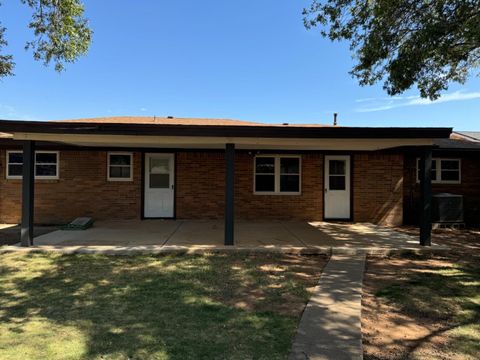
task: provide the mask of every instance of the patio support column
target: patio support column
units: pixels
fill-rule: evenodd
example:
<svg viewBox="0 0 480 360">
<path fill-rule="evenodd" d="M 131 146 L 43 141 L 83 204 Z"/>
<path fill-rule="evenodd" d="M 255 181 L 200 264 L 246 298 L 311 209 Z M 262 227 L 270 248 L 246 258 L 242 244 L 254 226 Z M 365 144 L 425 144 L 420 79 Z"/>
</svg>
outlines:
<svg viewBox="0 0 480 360">
<path fill-rule="evenodd" d="M 20 238 L 21 242 L 21 246 L 26 247 L 33 245 L 34 227 L 34 181 L 35 159 L 35 141 L 25 141 L 23 144 L 23 166 L 22 189 L 22 209 L 21 230 L 21 234 Z"/>
<path fill-rule="evenodd" d="M 235 168 L 234 164 L 235 160 L 235 144 L 226 144 L 225 157 L 225 225 L 225 230 L 224 245 L 234 245 L 234 176 Z"/>
<path fill-rule="evenodd" d="M 432 165 L 432 148 L 427 148 L 422 151 L 420 161 L 420 183 L 421 193 L 420 226 L 420 246 L 431 246 L 432 218 L 432 211 L 431 207 L 432 195 L 431 177 Z"/>
</svg>

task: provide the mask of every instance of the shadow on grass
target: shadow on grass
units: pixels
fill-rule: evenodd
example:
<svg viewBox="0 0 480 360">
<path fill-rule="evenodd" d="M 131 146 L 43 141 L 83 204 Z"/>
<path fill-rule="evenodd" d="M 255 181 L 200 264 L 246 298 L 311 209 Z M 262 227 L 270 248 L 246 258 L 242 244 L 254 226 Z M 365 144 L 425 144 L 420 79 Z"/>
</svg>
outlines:
<svg viewBox="0 0 480 360">
<path fill-rule="evenodd" d="M 309 281 L 315 283 L 315 275 L 310 281 L 301 280 L 304 273 L 321 272 L 321 267 L 314 264 L 294 260 L 281 271 L 261 272 L 260 266 L 277 266 L 279 259 L 275 257 L 260 260 L 254 257 L 222 254 L 206 256 L 172 256 L 112 257 L 88 255 L 63 255 L 30 254 L 26 255 L 8 255 L 0 269 L 0 330 L 9 332 L 1 337 L 0 352 L 10 347 L 1 358 L 25 358 L 15 346 L 20 343 L 28 347 L 30 336 L 27 324 L 41 322 L 47 330 L 41 336 L 47 346 L 25 351 L 35 353 L 37 358 L 168 359 L 275 359 L 286 358 L 300 313 L 280 311 L 284 295 L 297 296 L 296 301 L 303 305 L 307 300 Z M 58 335 L 69 337 L 69 329 L 76 329 L 71 334 L 81 333 L 84 341 L 73 349 L 63 345 Z M 257 289 L 258 303 L 249 304 L 242 297 L 242 292 L 252 291 L 251 286 L 256 280 L 262 282 L 264 289 Z M 241 306 L 236 306 L 237 298 Z"/>
<path fill-rule="evenodd" d="M 406 341 L 406 353 L 398 358 L 411 358 L 418 349 L 431 342 L 433 338 L 440 336 L 447 336 L 443 351 L 455 353 L 459 359 L 463 356 L 472 356 L 476 359 L 480 351 L 480 264 L 477 260 L 444 262 L 445 266 L 437 265 L 431 265 L 428 260 L 420 257 L 412 256 L 407 258 L 414 261 L 416 265 L 406 265 L 413 268 L 404 273 L 399 273 L 397 279 L 378 289 L 375 293 L 376 298 L 385 298 L 389 304 L 393 304 L 400 314 L 407 316 L 397 319 L 397 325 L 406 325 L 413 323 L 426 325 L 431 324 L 433 330 L 427 335 L 412 341 Z"/>
</svg>

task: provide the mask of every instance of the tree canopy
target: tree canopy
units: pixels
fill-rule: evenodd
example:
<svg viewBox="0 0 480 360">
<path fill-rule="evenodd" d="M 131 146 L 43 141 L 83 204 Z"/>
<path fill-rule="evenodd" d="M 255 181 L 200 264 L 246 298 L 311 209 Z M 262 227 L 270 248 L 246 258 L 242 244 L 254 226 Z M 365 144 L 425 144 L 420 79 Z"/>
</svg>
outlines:
<svg viewBox="0 0 480 360">
<path fill-rule="evenodd" d="M 88 21 L 84 16 L 84 7 L 80 0 L 19 0 L 25 5 L 29 7 L 32 11 L 32 17 L 28 26 L 33 30 L 34 39 L 27 42 L 25 48 L 32 51 L 34 59 L 43 62 L 46 66 L 53 62 L 56 71 L 62 71 L 67 63 L 75 62 L 79 57 L 87 53 L 89 46 L 91 42 L 92 32 L 88 25 Z M 10 76 L 14 74 L 14 60 L 12 54 L 4 54 L 5 47 L 8 45 L 6 38 L 6 29 L 0 24 L 0 77 Z"/>
<path fill-rule="evenodd" d="M 358 79 L 361 85 L 371 85 L 378 82 L 383 82 L 383 87 L 389 95 L 397 95 L 416 85 L 423 98 L 437 99 L 451 82 L 463 83 L 471 76 L 478 73 L 477 69 L 480 63 L 480 0 L 314 0 L 308 9 L 304 9 L 304 23 L 308 29 L 318 27 L 323 36 L 333 41 L 347 40 L 356 62 L 350 73 Z"/>
</svg>

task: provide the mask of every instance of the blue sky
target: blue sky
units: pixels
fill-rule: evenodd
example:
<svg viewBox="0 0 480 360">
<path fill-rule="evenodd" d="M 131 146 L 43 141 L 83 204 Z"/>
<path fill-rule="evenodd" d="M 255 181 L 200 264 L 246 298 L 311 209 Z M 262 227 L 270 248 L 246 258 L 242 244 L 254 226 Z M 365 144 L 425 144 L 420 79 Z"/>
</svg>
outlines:
<svg viewBox="0 0 480 360">
<path fill-rule="evenodd" d="M 339 124 L 347 126 L 451 126 L 461 130 L 480 130 L 480 79 L 474 78 L 464 85 L 453 85 L 441 99 L 434 103 L 420 99 L 415 89 L 399 97 L 389 99 L 380 86 L 360 87 L 348 73 L 353 63 L 346 44 L 326 41 L 314 30 L 308 31 L 303 27 L 301 10 L 309 1 L 301 0 L 294 1 L 262 0 L 255 1 L 195 0 L 173 1 L 134 1 L 119 0 L 85 1 L 86 13 L 94 32 L 93 42 L 87 56 L 68 66 L 66 71 L 60 74 L 32 59 L 32 53 L 24 50 L 25 42 L 33 37 L 27 28 L 30 12 L 19 0 L 4 1 L 0 9 L 0 19 L 7 28 L 8 51 L 16 57 L 16 76 L 0 81 L 0 118 L 41 120 L 124 115 L 228 118 L 266 122 L 311 123 L 331 123 L 333 112 L 339 112 Z"/>
</svg>

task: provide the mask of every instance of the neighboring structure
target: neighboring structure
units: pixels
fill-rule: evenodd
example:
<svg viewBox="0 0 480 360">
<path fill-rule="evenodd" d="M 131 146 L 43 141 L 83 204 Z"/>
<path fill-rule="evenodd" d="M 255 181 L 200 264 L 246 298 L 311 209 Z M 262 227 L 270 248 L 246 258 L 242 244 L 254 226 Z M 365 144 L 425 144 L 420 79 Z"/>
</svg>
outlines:
<svg viewBox="0 0 480 360">
<path fill-rule="evenodd" d="M 3 174 L 0 181 L 0 222 L 23 222 L 23 244 L 28 245 L 31 241 L 33 215 L 36 223 L 65 223 L 79 216 L 90 216 L 96 219 L 132 219 L 155 218 L 200 219 L 225 219 L 225 244 L 232 244 L 234 219 L 259 220 L 343 220 L 392 225 L 402 225 L 406 189 L 404 159 L 421 158 L 423 166 L 420 176 L 424 181 L 414 190 L 423 196 L 421 236 L 422 244 L 430 244 L 430 169 L 432 149 L 439 138 L 449 140 L 451 128 L 361 128 L 314 125 L 274 125 L 228 120 L 125 117 L 43 122 L 33 121 L 0 121 L 1 163 Z M 36 173 L 35 190 L 32 184 Z"/>
<path fill-rule="evenodd" d="M 453 132 L 450 139 L 438 139 L 434 142 L 432 170 L 432 188 L 433 194 L 444 193 L 449 193 L 463 196 L 464 210 L 464 220 L 467 225 L 478 227 L 480 223 L 480 132 Z M 418 176 L 418 153 L 405 152 L 404 189 L 404 224 L 418 225 L 420 210 L 419 206 L 420 198 L 420 186 Z"/>
<path fill-rule="evenodd" d="M 456 131 L 451 135 L 454 139 L 470 141 L 476 142 L 480 142 L 480 131 Z"/>
</svg>

